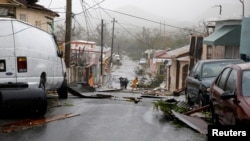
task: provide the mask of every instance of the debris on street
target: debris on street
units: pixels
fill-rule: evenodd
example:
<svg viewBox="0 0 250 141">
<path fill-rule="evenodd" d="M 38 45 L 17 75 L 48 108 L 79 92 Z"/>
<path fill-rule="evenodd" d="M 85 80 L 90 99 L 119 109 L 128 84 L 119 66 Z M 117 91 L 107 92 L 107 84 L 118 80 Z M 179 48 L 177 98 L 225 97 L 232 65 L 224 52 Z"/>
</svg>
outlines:
<svg viewBox="0 0 250 141">
<path fill-rule="evenodd" d="M 207 131 L 208 123 L 201 118 L 192 116 L 185 115 L 174 111 L 173 109 L 172 112 L 177 119 L 178 119 L 189 126 L 190 127 L 203 134 L 207 134 Z"/>
<path fill-rule="evenodd" d="M 141 101 L 142 98 L 140 97 L 122 97 L 126 99 L 127 99 L 132 102 L 136 103 L 136 104 Z"/>
<path fill-rule="evenodd" d="M 171 99 L 163 100 L 165 99 L 160 99 L 153 102 L 153 103 L 154 110 L 161 110 L 163 112 L 166 119 L 173 120 L 175 118 L 172 112 L 172 110 L 173 110 L 180 113 L 184 113 L 188 111 L 190 107 L 185 102 L 181 101 L 177 101 L 176 99 L 172 98 Z"/>
<path fill-rule="evenodd" d="M 43 117 L 35 119 L 31 119 L 23 120 L 7 124 L 3 125 L 0 126 L 0 132 L 3 133 L 7 133 L 14 132 L 20 130 L 26 129 L 36 126 L 42 125 L 46 123 L 51 122 L 56 120 L 60 120 L 73 117 L 81 115 L 79 114 L 74 114 L 70 113 L 70 114 L 57 115 L 57 116 L 46 118 Z"/>
<path fill-rule="evenodd" d="M 141 102 L 142 97 L 135 97 L 131 96 L 130 98 L 129 96 L 123 97 L 119 97 L 115 96 L 111 99 L 114 100 L 125 101 L 134 102 L 136 104 L 139 102 Z"/>
<path fill-rule="evenodd" d="M 207 127 L 209 123 L 209 119 L 211 118 L 209 114 L 205 112 L 209 107 L 209 105 L 203 106 L 204 107 L 194 108 L 194 107 L 187 104 L 187 102 L 183 101 L 178 101 L 174 99 L 169 99 L 165 100 L 162 99 L 154 101 L 154 109 L 157 110 L 161 110 L 163 113 L 165 118 L 169 120 L 172 120 L 177 119 L 185 124 L 203 134 L 207 134 Z"/>
<path fill-rule="evenodd" d="M 99 94 L 91 95 L 93 94 L 89 95 L 86 95 L 82 94 L 80 89 L 72 87 L 68 87 L 68 89 L 69 93 L 70 93 L 75 96 L 77 96 L 81 98 L 110 98 L 113 96 L 111 95 Z"/>
</svg>

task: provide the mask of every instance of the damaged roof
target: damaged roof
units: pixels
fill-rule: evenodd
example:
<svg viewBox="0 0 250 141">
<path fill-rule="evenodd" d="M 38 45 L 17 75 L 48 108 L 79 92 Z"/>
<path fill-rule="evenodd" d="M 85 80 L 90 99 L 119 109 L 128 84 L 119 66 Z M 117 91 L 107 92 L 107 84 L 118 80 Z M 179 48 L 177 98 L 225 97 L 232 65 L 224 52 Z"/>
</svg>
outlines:
<svg viewBox="0 0 250 141">
<path fill-rule="evenodd" d="M 37 0 L 9 0 L 9 3 L 12 4 L 18 4 L 20 7 L 20 5 L 22 6 L 26 6 L 27 8 L 43 11 L 48 12 L 52 14 L 56 17 L 59 17 L 59 14 L 49 9 L 48 9 L 41 5 L 35 3 L 39 1 Z"/>
<path fill-rule="evenodd" d="M 157 56 L 154 57 L 165 59 L 170 59 L 174 58 L 187 56 L 186 54 L 190 53 L 189 52 L 190 45 L 187 45 L 179 48 L 177 48 L 173 50 L 165 50 L 164 54 L 163 52 Z"/>
</svg>

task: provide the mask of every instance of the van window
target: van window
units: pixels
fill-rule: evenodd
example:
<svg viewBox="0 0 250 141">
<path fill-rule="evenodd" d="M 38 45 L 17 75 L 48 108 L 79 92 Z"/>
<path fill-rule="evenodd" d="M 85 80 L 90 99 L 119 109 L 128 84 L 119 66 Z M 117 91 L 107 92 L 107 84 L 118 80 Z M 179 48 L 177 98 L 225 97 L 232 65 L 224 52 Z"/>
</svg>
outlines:
<svg viewBox="0 0 250 141">
<path fill-rule="evenodd" d="M 0 43 L 0 48 L 13 48 L 14 45 L 13 40 L 13 33 L 12 26 L 10 21 L 0 21 L 0 41 L 1 45 Z"/>
</svg>

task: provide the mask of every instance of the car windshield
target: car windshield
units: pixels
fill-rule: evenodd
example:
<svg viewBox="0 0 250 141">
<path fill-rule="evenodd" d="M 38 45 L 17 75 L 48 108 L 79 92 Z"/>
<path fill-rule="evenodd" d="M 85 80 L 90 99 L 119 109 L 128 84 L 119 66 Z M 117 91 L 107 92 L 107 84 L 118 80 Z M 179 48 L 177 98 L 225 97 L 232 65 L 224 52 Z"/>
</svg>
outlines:
<svg viewBox="0 0 250 141">
<path fill-rule="evenodd" d="M 202 75 L 201 74 L 202 78 L 215 77 L 216 77 L 223 68 L 227 65 L 228 65 L 228 63 L 222 62 L 211 62 L 213 63 L 208 63 L 204 64 L 202 68 L 202 73 L 201 71 Z"/>
<path fill-rule="evenodd" d="M 245 96 L 250 96 L 250 86 L 249 88 L 250 80 L 250 70 L 245 70 L 247 71 L 243 71 L 242 76 L 242 95 Z"/>
</svg>

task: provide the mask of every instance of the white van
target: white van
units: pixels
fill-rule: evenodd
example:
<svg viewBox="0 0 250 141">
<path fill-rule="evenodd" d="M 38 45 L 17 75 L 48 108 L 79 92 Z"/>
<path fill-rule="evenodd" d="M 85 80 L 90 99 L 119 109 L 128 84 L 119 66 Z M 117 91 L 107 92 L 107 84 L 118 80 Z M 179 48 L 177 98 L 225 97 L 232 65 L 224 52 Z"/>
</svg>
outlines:
<svg viewBox="0 0 250 141">
<path fill-rule="evenodd" d="M 0 89 L 13 88 L 27 87 L 28 88 L 42 88 L 46 91 L 51 90 L 56 90 L 60 98 L 67 98 L 68 94 L 65 63 L 62 57 L 64 55 L 58 49 L 56 42 L 52 35 L 42 30 L 22 21 L 16 19 L 8 18 L 0 18 Z"/>
</svg>

